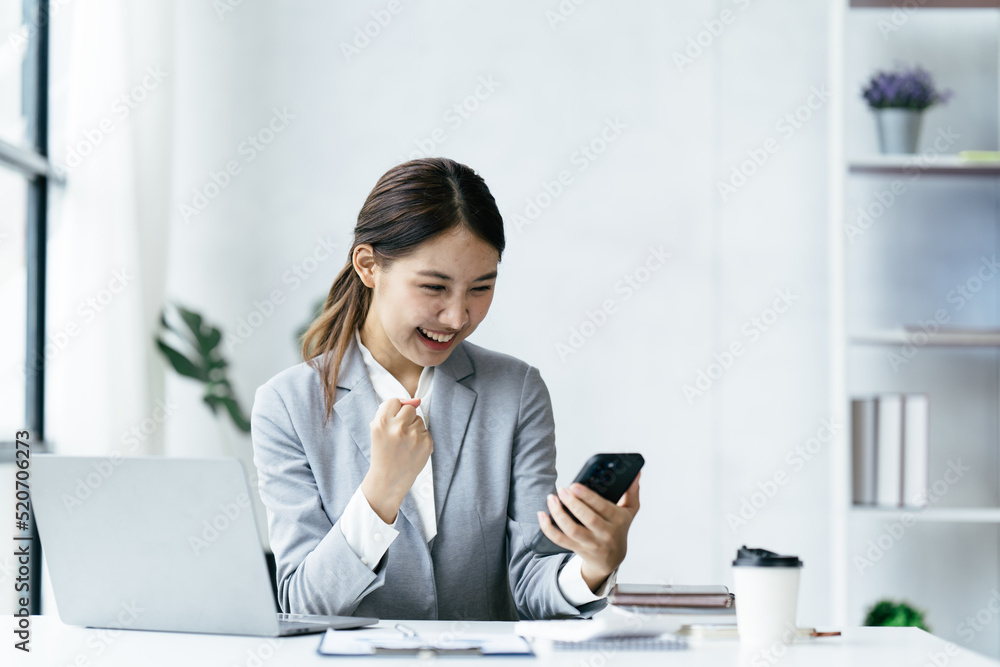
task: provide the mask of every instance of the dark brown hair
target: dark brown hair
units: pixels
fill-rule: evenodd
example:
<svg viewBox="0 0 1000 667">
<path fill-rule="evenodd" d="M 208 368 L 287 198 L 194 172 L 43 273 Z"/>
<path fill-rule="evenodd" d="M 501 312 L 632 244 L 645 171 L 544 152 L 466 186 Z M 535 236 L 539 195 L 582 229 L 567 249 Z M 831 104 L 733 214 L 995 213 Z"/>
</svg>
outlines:
<svg viewBox="0 0 1000 667">
<path fill-rule="evenodd" d="M 372 290 L 362 282 L 354 268 L 352 260 L 355 248 L 360 244 L 371 244 L 376 264 L 384 270 L 395 260 L 412 253 L 419 245 L 461 225 L 497 250 L 498 256 L 502 255 L 505 245 L 502 217 L 484 180 L 469 167 L 446 158 L 425 158 L 405 162 L 390 169 L 377 182 L 360 210 L 347 262 L 332 284 L 322 312 L 301 338 L 303 359 L 319 372 L 322 379 L 325 403 L 325 422 L 331 418 L 335 401 L 338 371 L 351 338 L 364 325 L 372 300 Z"/>
</svg>

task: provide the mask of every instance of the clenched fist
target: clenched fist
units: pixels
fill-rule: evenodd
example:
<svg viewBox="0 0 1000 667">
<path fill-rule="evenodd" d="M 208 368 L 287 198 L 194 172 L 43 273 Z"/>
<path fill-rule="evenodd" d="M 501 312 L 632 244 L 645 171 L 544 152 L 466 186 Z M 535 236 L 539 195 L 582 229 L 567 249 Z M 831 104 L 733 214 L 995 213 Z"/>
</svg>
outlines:
<svg viewBox="0 0 1000 667">
<path fill-rule="evenodd" d="M 370 425 L 371 435 L 371 464 L 361 486 L 364 495 L 375 512 L 387 524 L 393 523 L 403 500 L 427 462 L 433 450 L 433 440 L 422 419 L 415 411 L 421 399 L 405 399 L 391 398 L 382 403 Z"/>
</svg>

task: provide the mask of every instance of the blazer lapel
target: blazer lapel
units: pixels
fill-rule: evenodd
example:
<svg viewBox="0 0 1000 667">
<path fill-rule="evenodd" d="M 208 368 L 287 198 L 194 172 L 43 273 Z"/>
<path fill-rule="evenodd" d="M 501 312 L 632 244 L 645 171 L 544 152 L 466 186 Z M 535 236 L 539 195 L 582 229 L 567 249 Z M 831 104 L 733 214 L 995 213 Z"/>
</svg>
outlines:
<svg viewBox="0 0 1000 667">
<path fill-rule="evenodd" d="M 430 429 L 434 444 L 432 467 L 435 509 L 437 524 L 440 528 L 442 512 L 449 492 L 471 414 L 477 395 L 475 391 L 458 382 L 475 372 L 463 342 L 458 345 L 444 362 L 435 368 L 433 394 L 430 412 Z"/>
</svg>

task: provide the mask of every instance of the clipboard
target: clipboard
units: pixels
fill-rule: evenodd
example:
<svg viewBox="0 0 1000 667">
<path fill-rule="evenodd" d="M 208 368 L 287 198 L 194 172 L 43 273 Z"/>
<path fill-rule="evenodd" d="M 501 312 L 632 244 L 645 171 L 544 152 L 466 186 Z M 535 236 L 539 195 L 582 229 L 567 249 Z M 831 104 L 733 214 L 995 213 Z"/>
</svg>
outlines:
<svg viewBox="0 0 1000 667">
<path fill-rule="evenodd" d="M 534 652 L 526 640 L 516 634 L 483 634 L 473 637 L 442 640 L 419 637 L 401 637 L 395 632 L 380 629 L 370 630 L 335 630 L 331 628 L 323 634 L 317 650 L 318 654 L 326 656 L 415 656 L 419 657 L 472 656 L 535 656 Z"/>
</svg>

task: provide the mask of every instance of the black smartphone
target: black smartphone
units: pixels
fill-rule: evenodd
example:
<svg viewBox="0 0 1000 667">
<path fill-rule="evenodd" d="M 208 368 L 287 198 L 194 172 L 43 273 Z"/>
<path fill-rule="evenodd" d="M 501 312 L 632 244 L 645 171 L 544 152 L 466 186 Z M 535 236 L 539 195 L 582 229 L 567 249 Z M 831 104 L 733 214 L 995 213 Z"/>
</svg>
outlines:
<svg viewBox="0 0 1000 667">
<path fill-rule="evenodd" d="M 643 455 L 636 453 L 603 453 L 592 456 L 584 465 L 574 480 L 593 490 L 612 503 L 617 503 L 634 480 L 644 463 Z M 570 551 L 553 543 L 540 529 L 529 548 L 540 554 L 549 554 L 566 553 Z M 565 510 L 576 523 L 582 523 L 567 509 Z M 553 523 L 558 531 L 558 526 Z"/>
</svg>

